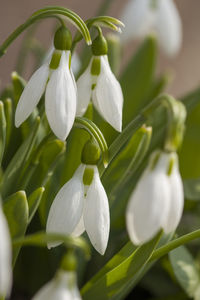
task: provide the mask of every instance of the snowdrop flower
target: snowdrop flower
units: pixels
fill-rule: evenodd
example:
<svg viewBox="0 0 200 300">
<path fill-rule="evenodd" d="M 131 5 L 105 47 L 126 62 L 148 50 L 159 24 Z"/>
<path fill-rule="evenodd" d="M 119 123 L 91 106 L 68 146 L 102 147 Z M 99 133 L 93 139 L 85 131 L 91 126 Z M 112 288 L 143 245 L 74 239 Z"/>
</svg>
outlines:
<svg viewBox="0 0 200 300">
<path fill-rule="evenodd" d="M 71 34 L 67 28 L 61 26 L 55 34 L 54 41 L 55 50 L 51 56 L 32 76 L 26 86 L 19 100 L 16 111 L 15 118 L 15 124 L 17 128 L 25 121 L 34 110 L 44 92 L 45 92 L 45 108 L 48 121 L 51 128 L 55 135 L 62 140 L 65 140 L 69 133 L 73 125 L 75 117 L 77 101 L 77 90 L 73 74 L 70 67 L 71 59 L 71 54 L 69 49 L 71 48 Z"/>
<path fill-rule="evenodd" d="M 55 277 L 49 282 L 40 289 L 32 299 L 33 300 L 56 300 L 54 299 L 61 300 L 63 299 L 68 300 L 81 300 L 81 298 L 76 282 L 76 275 L 74 271 L 69 271 L 59 270 Z"/>
<path fill-rule="evenodd" d="M 101 34 L 93 41 L 92 48 L 93 56 L 87 68 L 77 81 L 78 94 L 78 98 L 77 115 L 82 116 L 86 112 L 90 99 L 99 113 L 110 125 L 118 131 L 122 131 L 122 119 L 123 97 L 121 87 L 119 83 L 112 72 L 108 61 L 107 52 L 107 43 L 105 39 Z"/>
<path fill-rule="evenodd" d="M 0 236 L 1 240 L 0 245 L 0 298 L 2 297 L 9 296 L 11 290 L 12 280 L 12 264 L 11 245 L 10 236 L 8 226 L 6 219 L 2 210 L 1 203 L 0 205 Z"/>
<path fill-rule="evenodd" d="M 126 41 L 132 38 L 141 38 L 145 36 L 152 31 L 156 33 L 159 42 L 161 46 L 168 56 L 172 56 L 176 54 L 179 50 L 181 46 L 182 38 L 182 26 L 180 17 L 177 9 L 173 0 L 130 0 L 124 10 L 122 14 L 121 18 L 125 25 L 125 30 L 122 36 L 122 40 Z"/>
<path fill-rule="evenodd" d="M 95 144 L 89 141 L 85 146 L 82 153 L 82 163 L 78 168 L 71 179 L 63 186 L 56 196 L 51 206 L 47 221 L 46 231 L 49 233 L 60 233 L 70 235 L 79 236 L 86 230 L 90 240 L 95 249 L 101 254 L 103 255 L 106 249 L 109 237 L 110 221 L 109 206 L 107 196 L 103 186 L 100 180 L 98 169 L 96 164 L 100 156 L 99 150 Z M 61 243 L 48 243 L 49 248 L 57 246 Z"/>
<path fill-rule="evenodd" d="M 137 245 L 142 244 L 150 240 L 162 229 L 163 229 L 166 234 L 174 231 L 178 225 L 182 215 L 184 200 L 183 187 L 178 166 L 178 158 L 176 152 L 168 153 L 157 151 L 152 154 L 148 165 L 131 196 L 127 207 L 126 216 L 127 229 L 132 242 Z"/>
</svg>

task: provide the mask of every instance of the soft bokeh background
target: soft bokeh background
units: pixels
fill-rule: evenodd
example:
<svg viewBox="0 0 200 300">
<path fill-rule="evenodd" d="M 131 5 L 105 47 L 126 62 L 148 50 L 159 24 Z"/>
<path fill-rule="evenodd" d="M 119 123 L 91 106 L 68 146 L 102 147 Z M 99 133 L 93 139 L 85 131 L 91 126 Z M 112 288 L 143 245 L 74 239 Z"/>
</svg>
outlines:
<svg viewBox="0 0 200 300">
<path fill-rule="evenodd" d="M 177 5 L 180 12 L 183 23 L 184 39 L 182 49 L 178 56 L 173 59 L 169 59 L 161 54 L 159 59 L 158 72 L 162 70 L 169 70 L 173 76 L 173 80 L 169 88 L 170 92 L 177 96 L 181 95 L 197 86 L 200 82 L 200 36 L 199 32 L 200 24 L 200 0 L 176 0 Z M 22 23 L 36 10 L 48 5 L 59 5 L 67 7 L 78 13 L 84 20 L 94 15 L 98 10 L 103 0 L 90 1 L 92 0 L 62 0 L 58 1 L 52 0 L 36 0 L 32 1 L 28 0 L 1 0 L 0 15 L 0 42 L 2 43 L 7 36 L 18 26 Z M 15 68 L 19 50 L 21 45 L 22 37 L 19 37 L 8 50 L 6 55 L 0 59 L 0 76 L 1 86 L 3 86 L 10 81 L 10 74 Z M 36 35 L 47 49 L 51 43 L 51 34 L 55 24 L 50 20 L 45 20 L 41 25 Z M 117 0 L 109 0 L 112 2 L 108 13 L 115 17 L 120 17 L 120 12 L 127 1 Z M 30 76 L 31 68 L 30 66 L 25 74 L 27 78 Z"/>
</svg>

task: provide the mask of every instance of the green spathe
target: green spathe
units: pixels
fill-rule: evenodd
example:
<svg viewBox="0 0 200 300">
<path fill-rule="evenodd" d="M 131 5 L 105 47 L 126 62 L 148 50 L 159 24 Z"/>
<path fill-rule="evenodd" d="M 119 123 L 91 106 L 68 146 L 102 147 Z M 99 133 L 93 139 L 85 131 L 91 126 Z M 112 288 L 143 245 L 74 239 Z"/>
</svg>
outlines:
<svg viewBox="0 0 200 300">
<path fill-rule="evenodd" d="M 62 26 L 56 31 L 54 38 L 54 45 L 57 50 L 70 50 L 72 45 L 72 36 L 70 31 L 66 27 Z"/>
</svg>

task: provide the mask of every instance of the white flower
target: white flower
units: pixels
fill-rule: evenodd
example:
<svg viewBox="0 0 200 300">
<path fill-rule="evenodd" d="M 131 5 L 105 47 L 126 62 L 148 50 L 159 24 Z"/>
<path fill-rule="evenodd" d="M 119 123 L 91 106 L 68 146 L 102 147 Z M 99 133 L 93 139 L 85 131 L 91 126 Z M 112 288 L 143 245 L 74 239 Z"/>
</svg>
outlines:
<svg viewBox="0 0 200 300">
<path fill-rule="evenodd" d="M 0 236 L 1 240 L 0 245 L 0 298 L 2 297 L 9 296 L 11 290 L 12 282 L 12 262 L 11 245 L 10 236 L 8 226 L 6 219 L 4 215 L 0 203 Z"/>
<path fill-rule="evenodd" d="M 72 234 L 75 236 L 79 236 L 86 230 L 91 242 L 96 250 L 103 255 L 107 246 L 109 236 L 110 220 L 108 199 L 100 179 L 98 170 L 96 166 L 88 166 L 81 164 L 71 179 L 60 189 L 51 206 L 48 217 L 46 231 L 53 233 Z M 84 173 L 86 169 L 91 171 L 93 175 L 90 185 L 84 185 L 83 180 Z M 61 243 L 52 243 L 48 244 L 49 248 L 56 246 Z"/>
<path fill-rule="evenodd" d="M 33 300 L 56 300 L 54 299 L 61 300 L 81 300 L 81 298 L 76 282 L 76 276 L 75 272 L 71 271 L 66 271 L 60 270 L 53 279 L 41 288 L 32 299 Z"/>
<path fill-rule="evenodd" d="M 41 98 L 46 88 L 45 99 L 45 108 L 49 125 L 56 136 L 62 140 L 65 140 L 71 130 L 75 118 L 77 99 L 77 90 L 73 74 L 69 66 L 70 56 L 71 56 L 70 51 L 61 51 L 61 58 L 57 69 L 50 69 L 49 64 L 50 59 L 41 66 L 32 76 L 26 86 L 19 100 L 16 111 L 15 118 L 15 124 L 18 128 L 29 116 L 31 114 Z"/>
<path fill-rule="evenodd" d="M 134 244 L 138 245 L 151 240 L 162 228 L 166 234 L 174 231 L 178 225 L 182 215 L 184 201 L 183 186 L 178 167 L 178 158 L 176 153 L 155 152 L 152 155 L 148 165 L 131 196 L 128 205 L 126 214 L 127 228 L 130 238 Z"/>
<path fill-rule="evenodd" d="M 180 17 L 177 9 L 173 0 L 130 0 L 124 10 L 122 14 L 121 18 L 125 25 L 126 26 L 122 37 L 125 41 L 130 39 L 141 38 L 143 37 L 152 31 L 156 33 L 159 42 L 161 46 L 168 56 L 172 56 L 176 54 L 179 50 L 181 46 L 182 40 L 182 26 Z"/>
<path fill-rule="evenodd" d="M 113 127 L 118 131 L 122 131 L 122 118 L 123 100 L 123 96 L 120 84 L 115 77 L 110 68 L 107 55 L 103 55 L 99 56 L 93 56 L 87 68 L 77 81 L 78 95 L 77 115 L 82 116 L 86 111 L 90 100 L 92 100 L 93 104 L 102 117 Z M 98 59 L 99 61 L 100 72 L 98 75 L 94 75 L 92 70 L 96 62 L 98 65 Z"/>
</svg>

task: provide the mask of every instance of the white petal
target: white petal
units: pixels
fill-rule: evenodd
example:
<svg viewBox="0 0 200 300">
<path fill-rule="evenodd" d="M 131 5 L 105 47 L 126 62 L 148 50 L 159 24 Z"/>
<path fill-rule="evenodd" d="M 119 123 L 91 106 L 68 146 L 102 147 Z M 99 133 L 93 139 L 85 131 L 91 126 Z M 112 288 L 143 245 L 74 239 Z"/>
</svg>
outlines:
<svg viewBox="0 0 200 300">
<path fill-rule="evenodd" d="M 81 63 L 78 55 L 75 51 L 72 56 L 71 65 L 71 69 L 72 67 L 73 72 L 75 75 L 79 72 L 81 65 Z"/>
<path fill-rule="evenodd" d="M 76 277 L 74 273 L 75 272 L 69 272 L 59 271 L 54 278 L 40 289 L 32 299 L 33 300 L 47 300 L 45 299 L 52 300 L 56 300 L 54 299 L 63 300 L 81 300 L 81 297 L 76 284 Z"/>
<path fill-rule="evenodd" d="M 74 237 L 78 237 L 84 233 L 85 229 L 84 220 L 83 221 L 83 216 L 82 216 L 79 222 L 74 230 L 72 234 Z"/>
<path fill-rule="evenodd" d="M 77 101 L 77 95 L 74 83 L 74 80 L 69 69 L 69 50 L 67 53 L 63 51 L 59 67 L 53 71 L 49 81 L 46 89 L 45 102 L 45 108 L 47 116 L 48 121 L 51 128 L 55 135 L 62 140 L 65 140 L 69 133 L 73 125 L 75 117 Z"/>
<path fill-rule="evenodd" d="M 175 152 L 170 156 L 174 156 L 175 162 L 175 163 L 173 167 L 171 175 L 169 176 L 170 186 L 171 198 L 170 203 L 170 207 L 168 216 L 164 225 L 164 229 L 166 233 L 169 233 L 175 231 L 180 221 L 182 215 L 184 204 L 184 196 L 182 180 L 180 174 L 178 166 L 178 158 Z"/>
<path fill-rule="evenodd" d="M 170 191 L 169 180 L 167 174 L 168 159 L 166 155 L 161 155 L 154 169 L 152 171 L 150 167 L 152 160 L 151 158 L 148 168 L 144 172 L 130 198 L 126 213 L 126 217 L 127 227 L 130 238 L 134 244 L 138 245 L 146 242 L 152 239 L 161 228 L 166 219 L 168 215 L 170 202 Z"/>
<path fill-rule="evenodd" d="M 12 264 L 11 245 L 10 236 L 8 227 L 7 222 L 2 210 L 1 205 L 0 207 L 0 236 L 1 240 L 0 245 L 0 298 L 4 296 L 9 296 L 11 290 L 12 280 Z"/>
<path fill-rule="evenodd" d="M 123 96 L 120 84 L 115 77 L 110 68 L 108 61 L 107 56 L 101 56 L 101 70 L 100 74 L 97 79 L 97 84 L 95 89 L 94 89 L 92 98 L 95 106 L 98 111 L 107 122 L 118 131 L 121 131 L 122 127 L 122 118 L 123 100 Z"/>
<path fill-rule="evenodd" d="M 103 255 L 107 247 L 108 240 L 109 236 L 110 226 L 110 221 L 109 206 L 107 196 L 103 186 L 100 180 L 98 170 L 96 166 L 94 168 L 94 177 L 92 182 L 88 189 L 88 190 L 85 202 L 84 213 L 83 215 L 84 219 L 85 228 L 92 244 L 99 253 Z"/>
<path fill-rule="evenodd" d="M 28 82 L 21 96 L 17 105 L 15 116 L 15 126 L 18 127 L 27 119 L 37 105 L 43 93 L 44 93 L 49 74 L 49 69 L 48 64 L 44 64 L 34 73 Z"/>
<path fill-rule="evenodd" d="M 160 0 L 159 2 L 158 9 L 156 25 L 156 28 L 158 36 L 159 41 L 163 49 L 166 53 L 167 54 L 171 56 L 175 55 L 179 50 L 181 46 L 182 38 L 182 26 L 180 17 L 177 9 L 173 1 L 174 0 Z"/>
<path fill-rule="evenodd" d="M 121 36 L 122 40 L 125 41 L 132 39 L 139 38 L 143 37 L 151 31 L 154 23 L 155 17 L 155 12 L 152 8 L 151 10 L 150 4 L 151 4 L 149 0 L 130 0 L 125 7 L 120 19 L 125 25 L 125 27 Z"/>
<path fill-rule="evenodd" d="M 48 217 L 46 229 L 47 232 L 50 233 L 71 234 L 73 232 L 80 220 L 83 212 L 83 207 L 84 187 L 82 181 L 85 165 L 80 165 L 73 176 L 60 190 L 56 196 L 51 206 Z M 60 242 L 56 243 L 49 243 L 48 248 L 54 247 L 60 244 Z"/>
<path fill-rule="evenodd" d="M 91 98 L 92 85 L 91 70 L 90 72 L 92 62 L 90 62 L 87 68 L 84 72 L 79 78 L 77 82 L 78 97 L 77 110 L 76 115 L 79 116 L 83 116 L 86 111 Z"/>
<path fill-rule="evenodd" d="M 55 50 L 53 43 L 52 43 L 51 47 L 50 47 L 46 53 L 46 54 L 43 60 L 43 63 L 50 63 L 52 56 Z"/>
</svg>

